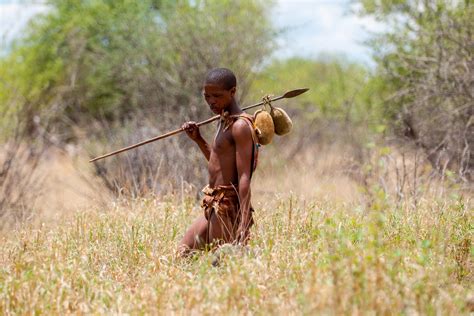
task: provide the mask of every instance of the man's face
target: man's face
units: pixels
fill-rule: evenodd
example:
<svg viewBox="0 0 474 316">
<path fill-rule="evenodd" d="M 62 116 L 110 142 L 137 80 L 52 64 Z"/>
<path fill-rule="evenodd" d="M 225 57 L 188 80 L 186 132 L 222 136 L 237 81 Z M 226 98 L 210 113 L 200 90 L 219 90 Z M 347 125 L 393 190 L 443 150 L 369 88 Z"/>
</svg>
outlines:
<svg viewBox="0 0 474 316">
<path fill-rule="evenodd" d="M 220 85 L 216 84 L 206 83 L 204 86 L 203 93 L 204 97 L 210 108 L 215 114 L 221 114 L 223 110 L 232 104 L 233 98 L 235 94 L 236 88 L 234 87 L 230 89 L 226 89 Z"/>
</svg>

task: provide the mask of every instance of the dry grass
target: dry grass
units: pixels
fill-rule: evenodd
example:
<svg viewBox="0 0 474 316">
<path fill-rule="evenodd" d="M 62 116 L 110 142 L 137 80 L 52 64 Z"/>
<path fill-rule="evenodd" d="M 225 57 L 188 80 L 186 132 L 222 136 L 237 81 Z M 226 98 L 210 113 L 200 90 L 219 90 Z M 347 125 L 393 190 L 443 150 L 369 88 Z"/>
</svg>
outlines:
<svg viewBox="0 0 474 316">
<path fill-rule="evenodd" d="M 416 187 L 412 188 L 413 179 L 407 176 L 405 189 L 398 192 L 393 170 L 373 166 L 368 184 L 364 187 L 343 172 L 345 161 L 339 149 L 322 150 L 319 154 L 292 160 L 283 166 L 269 148 L 262 156 L 262 162 L 254 179 L 254 200 L 257 224 L 253 229 L 253 238 L 248 249 L 224 251 L 219 268 L 211 266 L 215 254 L 205 253 L 188 260 L 178 260 L 174 255 L 177 244 L 186 228 L 199 213 L 194 189 L 161 198 L 128 199 L 112 202 L 105 206 L 88 206 L 85 210 L 67 215 L 56 209 L 57 219 L 11 232 L 0 240 L 0 314 L 217 314 L 450 314 L 467 314 L 472 310 L 473 280 L 473 217 L 472 196 L 459 190 L 435 189 L 420 176 Z M 58 161 L 53 169 L 62 171 L 64 181 L 73 171 Z M 77 181 L 71 184 L 79 190 L 85 184 Z M 413 162 L 406 166 L 407 173 L 413 174 Z M 385 188 L 375 185 L 385 176 Z"/>
<path fill-rule="evenodd" d="M 248 251 L 228 253 L 217 268 L 211 266 L 212 254 L 204 254 L 189 260 L 174 259 L 176 244 L 186 227 L 200 211 L 194 206 L 194 199 L 185 199 L 182 204 L 170 197 L 160 202 L 152 199 L 134 200 L 110 206 L 106 209 L 92 209 L 79 213 L 66 224 L 56 227 L 20 231 L 1 242 L 0 299 L 0 314 L 130 313 L 135 314 L 147 313 L 236 314 L 311 314 L 315 312 L 334 314 L 452 314 L 467 313 L 466 298 L 473 291 L 472 256 L 472 212 L 467 201 L 439 198 L 435 200 L 421 200 L 418 208 L 388 208 L 382 211 L 375 211 L 351 204 L 322 201 L 303 202 L 296 199 L 277 199 L 264 205 L 258 205 L 257 224 L 253 231 L 253 239 Z"/>
<path fill-rule="evenodd" d="M 268 199 L 272 199 L 276 196 L 281 198 L 296 197 L 302 200 L 319 200 L 324 199 L 339 203 L 357 203 L 361 197 L 358 185 L 346 172 L 346 156 L 340 146 L 311 149 L 298 155 L 292 159 L 283 159 L 287 153 L 281 150 L 281 146 L 277 145 L 265 147 L 261 150 L 258 167 L 253 178 L 253 200 L 260 203 L 265 203 Z"/>
</svg>

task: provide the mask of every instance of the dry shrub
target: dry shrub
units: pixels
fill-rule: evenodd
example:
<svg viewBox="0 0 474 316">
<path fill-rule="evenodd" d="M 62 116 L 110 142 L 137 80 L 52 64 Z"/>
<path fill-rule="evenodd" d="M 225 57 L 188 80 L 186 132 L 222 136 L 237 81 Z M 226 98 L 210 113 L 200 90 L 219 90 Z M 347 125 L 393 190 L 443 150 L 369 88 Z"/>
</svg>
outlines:
<svg viewBox="0 0 474 316">
<path fill-rule="evenodd" d="M 123 153 L 94 162 L 96 174 L 101 178 L 108 189 L 116 194 L 128 197 L 136 197 L 150 195 L 161 195 L 183 189 L 195 191 L 190 183 L 199 186 L 203 186 L 207 179 L 207 163 L 197 146 L 182 133 Z M 180 127 L 175 118 L 173 122 L 161 121 L 157 123 L 148 118 L 144 117 L 140 119 L 136 118 L 125 123 L 125 126 L 112 126 L 103 122 L 102 125 L 104 142 L 89 144 L 90 157 L 97 156 L 165 133 Z M 203 135 L 207 131 L 201 128 Z M 210 137 L 206 138 L 210 141 Z"/>
<path fill-rule="evenodd" d="M 461 182 L 473 181 L 474 159 L 474 72 L 474 61 L 473 54 L 474 36 L 472 32 L 474 25 L 474 10 L 469 2 L 428 2 L 418 3 L 418 8 L 406 14 L 408 28 L 407 33 L 401 32 L 387 36 L 388 40 L 394 42 L 396 49 L 382 58 L 381 64 L 387 81 L 396 86 L 395 92 L 390 100 L 389 107 L 394 111 L 399 123 L 399 133 L 405 137 L 402 141 L 406 142 L 408 137 L 422 150 L 436 171 L 442 175 L 448 170 L 455 173 Z M 405 7 L 417 6 L 413 3 L 408 3 Z"/>
<path fill-rule="evenodd" d="M 0 147 L 0 230 L 13 224 L 19 222 L 29 219 L 34 216 L 35 208 L 35 201 L 41 193 L 41 188 L 44 175 L 38 172 L 37 168 L 44 155 L 45 149 L 45 145 L 43 136 L 39 130 L 35 141 L 27 141 L 25 136 L 27 132 L 23 127 L 25 122 L 20 119 L 21 115 L 16 116 L 8 112 L 10 107 L 6 106 L 2 112 L 4 120 L 1 122 L 0 131 L 8 137 Z M 14 130 L 10 130 L 6 121 L 7 115 L 11 115 L 12 120 L 17 124 Z"/>
<path fill-rule="evenodd" d="M 330 199 L 334 201 L 357 202 L 370 208 L 383 209 L 390 205 L 405 206 L 415 210 L 422 200 L 452 194 L 460 199 L 472 196 L 473 188 L 469 182 L 459 182 L 457 176 L 447 170 L 440 178 L 438 170 L 431 165 L 428 155 L 416 146 L 394 142 L 387 138 L 372 133 L 363 125 L 347 122 L 315 119 L 311 121 L 303 119 L 296 113 L 291 113 L 296 125 L 292 133 L 283 137 L 276 137 L 272 145 L 262 147 L 259 166 L 255 179 L 255 195 L 258 201 L 263 201 L 271 195 L 294 195 L 308 199 L 317 198 Z M 258 196 L 264 194 L 264 199 Z"/>
<path fill-rule="evenodd" d="M 1 218 L 0 230 L 9 225 L 20 220 L 24 220 L 30 218 L 34 207 L 34 203 L 40 192 L 42 177 L 36 172 L 36 168 L 40 160 L 41 154 L 37 149 L 13 142 L 12 142 L 3 145 L 3 153 L 0 159 L 0 220 Z"/>
<path fill-rule="evenodd" d="M 273 196 L 296 196 L 306 200 L 319 199 L 328 199 L 341 202 L 358 202 L 361 198 L 358 188 L 361 184 L 355 175 L 360 165 L 364 165 L 367 155 L 366 143 L 369 139 L 367 129 L 360 128 L 357 124 L 321 118 L 307 119 L 303 113 L 288 108 L 289 114 L 294 123 L 293 130 L 288 134 L 281 137 L 275 136 L 272 144 L 261 148 L 258 167 L 253 180 L 254 200 L 262 203 Z"/>
</svg>

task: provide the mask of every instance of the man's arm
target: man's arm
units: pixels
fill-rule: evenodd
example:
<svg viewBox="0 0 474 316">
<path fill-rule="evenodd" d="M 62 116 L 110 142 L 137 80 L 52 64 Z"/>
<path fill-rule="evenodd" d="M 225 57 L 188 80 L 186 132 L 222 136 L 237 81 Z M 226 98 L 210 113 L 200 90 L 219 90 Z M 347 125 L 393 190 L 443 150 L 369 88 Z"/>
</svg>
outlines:
<svg viewBox="0 0 474 316">
<path fill-rule="evenodd" d="M 183 124 L 182 127 L 190 138 L 197 143 L 197 144 L 204 155 L 207 161 L 209 161 L 210 157 L 210 146 L 204 139 L 201 135 L 199 129 L 199 128 L 196 123 L 196 122 L 191 121 Z"/>
<path fill-rule="evenodd" d="M 238 184 L 240 207 L 241 219 L 239 227 L 237 231 L 237 237 L 240 242 L 244 242 L 248 237 L 250 225 L 251 224 L 250 219 L 250 195 L 251 173 L 251 166 L 253 150 L 253 141 L 250 128 L 246 122 L 242 120 L 237 120 L 232 127 L 232 133 L 236 148 L 236 161 L 238 176 Z"/>
</svg>

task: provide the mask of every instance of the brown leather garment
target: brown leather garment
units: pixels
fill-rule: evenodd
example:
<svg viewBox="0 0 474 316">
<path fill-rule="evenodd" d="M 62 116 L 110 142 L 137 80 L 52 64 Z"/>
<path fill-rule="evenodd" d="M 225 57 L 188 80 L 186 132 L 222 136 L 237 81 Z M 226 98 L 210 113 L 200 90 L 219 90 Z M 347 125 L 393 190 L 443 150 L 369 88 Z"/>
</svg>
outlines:
<svg viewBox="0 0 474 316">
<path fill-rule="evenodd" d="M 211 223 L 211 217 L 216 216 L 218 224 L 225 233 L 224 242 L 231 242 L 235 241 L 237 229 L 238 229 L 241 219 L 239 198 L 238 193 L 238 187 L 231 185 L 226 186 L 221 185 L 214 188 L 206 186 L 202 191 L 205 195 L 200 206 L 203 208 L 205 218 Z M 250 228 L 253 224 L 253 209 L 250 208 Z"/>
</svg>

